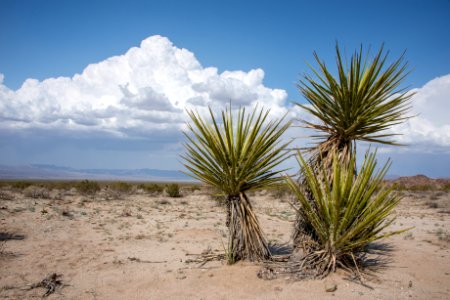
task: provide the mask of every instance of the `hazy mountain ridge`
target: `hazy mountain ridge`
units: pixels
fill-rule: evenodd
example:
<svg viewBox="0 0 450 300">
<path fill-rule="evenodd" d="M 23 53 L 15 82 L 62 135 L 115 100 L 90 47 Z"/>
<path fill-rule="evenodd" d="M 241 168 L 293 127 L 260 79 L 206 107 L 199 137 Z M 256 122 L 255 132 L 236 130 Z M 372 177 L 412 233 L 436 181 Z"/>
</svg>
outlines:
<svg viewBox="0 0 450 300">
<path fill-rule="evenodd" d="M 54 165 L 38 164 L 30 164 L 32 165 L 16 166 L 0 165 L 0 179 L 44 179 L 42 180 L 58 179 L 63 180 L 68 179 L 85 179 L 108 180 L 140 180 L 167 181 L 171 180 L 188 181 L 192 179 L 179 171 L 171 170 L 149 169 L 150 168 L 135 169 L 79 169 Z"/>
<path fill-rule="evenodd" d="M 79 169 L 68 167 L 44 164 L 32 164 L 19 166 L 0 165 L 0 179 L 27 179 L 56 180 L 79 180 L 83 179 L 102 180 L 119 180 L 152 181 L 192 181 L 192 178 L 184 174 L 180 171 L 174 170 L 165 170 L 145 168 L 139 169 L 100 169 L 96 168 L 90 169 Z M 384 180 L 389 184 L 398 184 L 407 187 L 421 185 L 428 185 L 438 187 L 445 185 L 450 184 L 450 179 L 446 178 L 441 178 L 433 179 L 424 175 L 404 176 L 393 175 L 388 174 Z"/>
</svg>

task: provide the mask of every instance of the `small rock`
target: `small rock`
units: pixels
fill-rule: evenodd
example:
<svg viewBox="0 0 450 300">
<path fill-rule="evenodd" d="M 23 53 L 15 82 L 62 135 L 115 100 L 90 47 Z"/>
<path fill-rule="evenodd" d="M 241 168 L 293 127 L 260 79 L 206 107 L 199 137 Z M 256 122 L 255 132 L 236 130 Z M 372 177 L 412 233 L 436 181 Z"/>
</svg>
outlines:
<svg viewBox="0 0 450 300">
<path fill-rule="evenodd" d="M 185 274 L 182 270 L 178 270 L 177 272 L 176 279 L 181 280 L 182 280 L 186 279 L 186 275 Z"/>
<path fill-rule="evenodd" d="M 277 272 L 271 268 L 269 267 L 264 267 L 260 269 L 257 274 L 257 277 L 262 279 L 269 280 L 276 279 L 277 277 Z"/>
<path fill-rule="evenodd" d="M 325 291 L 328 292 L 333 292 L 337 290 L 337 285 L 334 281 L 330 280 L 326 280 L 325 283 Z"/>
<path fill-rule="evenodd" d="M 182 280 L 186 279 L 186 275 L 184 274 L 179 274 L 175 277 L 177 278 L 175 279 Z"/>
<path fill-rule="evenodd" d="M 410 289 L 413 285 L 413 284 L 411 280 L 410 279 L 408 286 Z"/>
<path fill-rule="evenodd" d="M 274 286 L 274 290 L 278 292 L 280 292 L 284 290 L 280 287 L 276 286 L 275 288 Z"/>
</svg>

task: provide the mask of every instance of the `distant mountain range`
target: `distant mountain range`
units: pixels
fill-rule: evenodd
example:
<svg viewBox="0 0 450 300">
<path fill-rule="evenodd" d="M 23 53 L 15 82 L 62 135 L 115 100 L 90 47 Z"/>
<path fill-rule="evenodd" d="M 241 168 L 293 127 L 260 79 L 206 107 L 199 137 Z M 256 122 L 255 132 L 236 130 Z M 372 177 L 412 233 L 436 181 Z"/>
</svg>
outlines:
<svg viewBox="0 0 450 300">
<path fill-rule="evenodd" d="M 149 168 L 137 169 L 80 169 L 42 164 L 31 164 L 33 165 L 16 166 L 0 165 L 0 179 L 25 179 L 56 180 L 78 180 L 82 179 L 101 180 L 120 180 L 143 181 L 192 181 L 192 179 L 179 171 L 171 170 L 147 169 Z"/>
<path fill-rule="evenodd" d="M 84 179 L 97 180 L 116 180 L 139 181 L 195 181 L 191 178 L 180 171 L 172 170 L 165 170 L 144 168 L 140 169 L 78 169 L 74 168 L 43 164 L 32 164 L 19 166 L 0 165 L 0 179 L 12 180 L 16 179 L 23 180 L 80 180 Z M 384 180 L 408 186 L 412 184 L 419 185 L 440 185 L 449 183 L 450 179 L 432 179 L 422 175 L 410 176 L 402 177 L 397 175 L 389 174 L 385 178 Z"/>
</svg>

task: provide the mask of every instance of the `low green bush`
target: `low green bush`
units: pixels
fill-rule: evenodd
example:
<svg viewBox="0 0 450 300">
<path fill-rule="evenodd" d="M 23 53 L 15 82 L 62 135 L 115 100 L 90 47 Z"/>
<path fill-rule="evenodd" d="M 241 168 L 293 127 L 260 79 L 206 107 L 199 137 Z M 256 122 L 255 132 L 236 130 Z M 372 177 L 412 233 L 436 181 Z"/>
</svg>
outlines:
<svg viewBox="0 0 450 300">
<path fill-rule="evenodd" d="M 32 182 L 24 181 L 14 181 L 16 182 L 11 182 L 11 184 L 12 188 L 20 190 L 23 190 L 32 185 L 34 184 Z"/>
<path fill-rule="evenodd" d="M 174 183 L 170 184 L 168 184 L 165 189 L 165 190 L 169 197 L 181 197 L 180 188 L 178 184 Z"/>
<path fill-rule="evenodd" d="M 127 194 L 131 192 L 133 187 L 130 183 L 125 182 L 121 181 L 117 181 L 119 182 L 113 182 L 109 187 L 113 190 L 114 190 L 118 192 Z"/>
<path fill-rule="evenodd" d="M 164 187 L 158 184 L 154 183 L 149 183 L 147 184 L 141 184 L 137 187 L 141 189 L 142 189 L 147 192 L 153 194 L 159 194 L 163 192 L 164 188 Z"/>
<path fill-rule="evenodd" d="M 95 195 L 99 190 L 100 192 L 100 185 L 96 182 L 94 181 L 84 180 L 80 182 L 79 181 L 76 185 L 76 188 L 78 192 L 84 195 L 91 195 L 91 196 Z"/>
</svg>

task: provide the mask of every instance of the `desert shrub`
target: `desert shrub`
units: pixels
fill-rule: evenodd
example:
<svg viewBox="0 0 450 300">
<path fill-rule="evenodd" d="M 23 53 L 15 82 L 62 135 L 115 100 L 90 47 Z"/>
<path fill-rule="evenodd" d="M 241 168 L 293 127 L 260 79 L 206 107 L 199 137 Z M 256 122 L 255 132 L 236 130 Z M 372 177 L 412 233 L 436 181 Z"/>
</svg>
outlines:
<svg viewBox="0 0 450 300">
<path fill-rule="evenodd" d="M 425 204 L 430 208 L 439 208 L 439 207 L 438 203 L 431 201 L 427 201 Z"/>
<path fill-rule="evenodd" d="M 190 186 L 189 189 L 192 193 L 193 192 L 201 190 L 201 188 L 197 185 L 192 185 L 194 186 Z"/>
<path fill-rule="evenodd" d="M 159 194 L 163 192 L 164 188 L 164 187 L 158 184 L 154 183 L 149 183 L 147 184 L 141 184 L 137 187 L 141 189 L 142 189 L 147 192 L 153 194 Z"/>
<path fill-rule="evenodd" d="M 0 199 L 3 200 L 12 200 L 14 199 L 14 195 L 13 195 L 9 192 L 4 190 L 0 190 Z"/>
<path fill-rule="evenodd" d="M 288 186 L 284 184 L 280 184 L 269 189 L 269 192 L 272 197 L 276 199 L 283 199 L 290 195 L 291 193 L 291 191 Z"/>
<path fill-rule="evenodd" d="M 130 184 L 126 182 L 119 181 L 113 183 L 109 186 L 111 189 L 121 193 L 129 194 L 132 190 L 133 186 Z"/>
<path fill-rule="evenodd" d="M 99 191 L 100 191 L 100 185 L 95 181 L 84 180 L 80 182 L 79 181 L 76 185 L 76 188 L 78 192 L 84 195 L 88 195 L 93 196 Z"/>
<path fill-rule="evenodd" d="M 289 177 L 288 182 L 290 187 L 300 202 L 307 223 L 313 232 L 316 239 L 304 243 L 302 247 L 305 254 L 303 267 L 312 271 L 312 276 L 324 276 L 335 270 L 337 265 L 345 268 L 358 267 L 365 254 L 368 245 L 372 242 L 404 231 L 404 230 L 389 232 L 385 230 L 396 218 L 389 218 L 392 211 L 400 201 L 400 197 L 391 188 L 381 187 L 381 182 L 388 169 L 388 163 L 378 172 L 374 173 L 376 165 L 375 154 L 367 154 L 359 173 L 355 176 L 354 170 L 355 158 L 353 154 L 348 165 L 340 163 L 335 152 L 331 172 L 323 167 L 316 171 L 298 154 L 299 165 L 304 171 L 306 186 L 299 186 L 297 181 Z M 312 202 L 308 194 L 310 193 L 314 196 Z"/>
<path fill-rule="evenodd" d="M 46 199 L 50 198 L 50 194 L 47 188 L 43 187 L 40 187 L 32 185 L 24 189 L 23 192 L 26 197 L 28 197 L 36 199 Z"/>
<path fill-rule="evenodd" d="M 11 185 L 11 183 L 9 182 L 4 181 L 0 181 L 0 188 L 4 188 L 12 186 Z"/>
<path fill-rule="evenodd" d="M 436 187 L 435 187 L 431 185 L 407 185 L 400 183 L 395 183 L 392 185 L 393 189 L 394 189 L 398 191 L 410 191 L 414 192 L 427 191 L 431 191 L 436 190 Z"/>
<path fill-rule="evenodd" d="M 450 233 L 441 228 L 439 228 L 436 232 L 436 234 L 438 238 L 439 241 L 443 241 L 444 242 L 450 243 Z"/>
<path fill-rule="evenodd" d="M 430 191 L 435 189 L 436 188 L 430 185 L 413 185 L 407 188 L 407 189 L 411 191 Z"/>
<path fill-rule="evenodd" d="M 32 185 L 34 184 L 32 182 L 24 181 L 14 181 L 16 182 L 11 182 L 11 187 L 18 190 L 23 190 Z"/>
<path fill-rule="evenodd" d="M 226 196 L 222 193 L 214 193 L 210 195 L 211 200 L 213 200 L 219 206 L 226 206 L 227 202 L 227 200 Z"/>
<path fill-rule="evenodd" d="M 161 205 L 169 205 L 172 203 L 168 200 L 166 199 L 163 199 L 155 201 L 156 204 Z"/>
<path fill-rule="evenodd" d="M 398 183 L 394 183 L 392 186 L 393 189 L 397 191 L 404 191 L 408 189 L 402 184 Z"/>
<path fill-rule="evenodd" d="M 181 197 L 180 188 L 178 184 L 174 183 L 170 184 L 168 184 L 165 189 L 165 190 L 169 197 Z"/>
<path fill-rule="evenodd" d="M 71 181 L 56 181 L 54 182 L 49 182 L 45 183 L 45 186 L 50 190 L 54 189 L 68 191 L 73 188 L 75 187 L 76 189 L 77 185 L 77 182 Z"/>
</svg>

